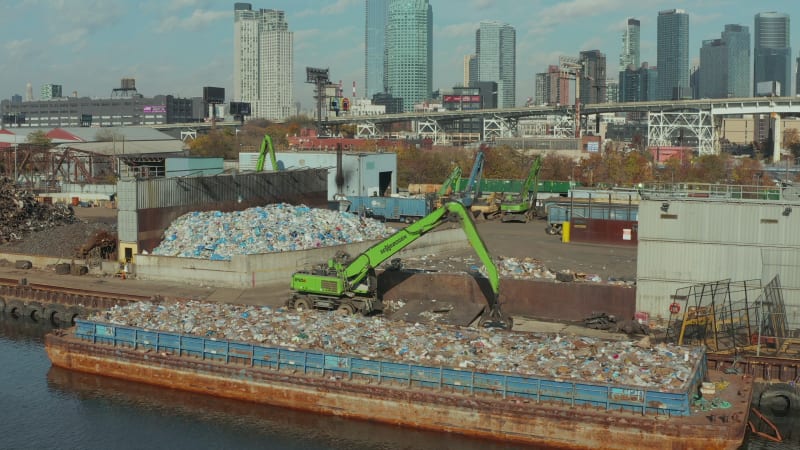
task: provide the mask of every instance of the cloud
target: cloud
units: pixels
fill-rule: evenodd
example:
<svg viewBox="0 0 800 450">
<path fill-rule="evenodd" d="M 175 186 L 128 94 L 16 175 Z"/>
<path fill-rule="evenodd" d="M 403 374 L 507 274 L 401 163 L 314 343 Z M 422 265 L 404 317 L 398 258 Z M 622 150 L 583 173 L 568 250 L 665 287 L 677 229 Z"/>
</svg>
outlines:
<svg viewBox="0 0 800 450">
<path fill-rule="evenodd" d="M 302 17 L 317 16 L 325 16 L 338 15 L 347 12 L 357 12 L 359 16 L 363 14 L 364 3 L 363 0 L 337 0 L 336 2 L 322 8 L 316 9 L 307 9 L 294 14 L 293 17 L 304 18 Z"/>
<path fill-rule="evenodd" d="M 445 38 L 469 36 L 474 37 L 476 31 L 479 27 L 479 24 L 474 22 L 468 22 L 464 23 L 447 25 L 441 28 L 434 28 L 435 37 L 441 37 Z"/>
<path fill-rule="evenodd" d="M 33 45 L 32 39 L 24 39 L 20 40 L 12 40 L 7 42 L 3 47 L 8 54 L 10 58 L 22 57 L 28 54 Z"/>
<path fill-rule="evenodd" d="M 202 10 L 198 9 L 193 11 L 191 15 L 187 17 L 182 17 L 172 16 L 164 18 L 155 29 L 161 33 L 173 31 L 177 29 L 192 31 L 200 30 L 212 23 L 219 20 L 230 20 L 231 16 L 230 11 L 216 11 Z"/>
<path fill-rule="evenodd" d="M 595 16 L 606 12 L 623 10 L 631 4 L 626 0 L 571 0 L 564 2 L 559 2 L 552 6 L 544 8 L 537 14 L 536 21 L 536 25 L 543 27 L 550 27 L 562 24 L 573 22 L 581 18 Z"/>
<path fill-rule="evenodd" d="M 86 45 L 86 39 L 89 34 L 89 29 L 77 27 L 66 31 L 52 37 L 51 42 L 58 45 L 67 45 L 75 48 L 75 46 L 82 48 Z"/>
</svg>

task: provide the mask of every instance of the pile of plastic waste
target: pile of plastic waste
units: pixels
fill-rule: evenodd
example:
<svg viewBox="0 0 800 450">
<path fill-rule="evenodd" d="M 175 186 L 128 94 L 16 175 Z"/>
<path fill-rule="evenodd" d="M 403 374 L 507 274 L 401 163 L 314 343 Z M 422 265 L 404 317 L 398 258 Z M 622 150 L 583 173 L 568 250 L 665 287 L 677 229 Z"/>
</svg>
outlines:
<svg viewBox="0 0 800 450">
<path fill-rule="evenodd" d="M 698 361 L 704 357 L 702 347 L 682 347 L 666 344 L 643 348 L 632 342 L 607 340 L 587 337 L 524 333 L 460 327 L 432 323 L 422 324 L 322 311 L 299 311 L 262 307 L 188 301 L 164 303 L 141 302 L 95 314 L 90 320 L 107 323 L 221 339 L 258 343 L 268 346 L 310 349 L 331 353 L 408 363 L 512 373 L 530 376 L 544 376 L 559 379 L 669 389 L 683 388 L 690 378 Z"/>
<path fill-rule="evenodd" d="M 230 260 L 233 255 L 242 255 L 302 250 L 383 238 L 390 235 L 394 230 L 373 219 L 359 217 L 350 213 L 285 204 L 281 203 L 226 213 L 218 211 L 196 212 L 187 213 L 175 220 L 165 232 L 163 241 L 153 251 L 154 255 L 184 257 L 217 260 Z"/>
</svg>

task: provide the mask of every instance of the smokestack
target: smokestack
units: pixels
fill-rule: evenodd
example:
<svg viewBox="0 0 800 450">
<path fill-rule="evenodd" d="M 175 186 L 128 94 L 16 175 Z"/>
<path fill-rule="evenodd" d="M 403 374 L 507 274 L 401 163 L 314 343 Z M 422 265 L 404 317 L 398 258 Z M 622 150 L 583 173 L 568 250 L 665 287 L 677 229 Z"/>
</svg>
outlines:
<svg viewBox="0 0 800 450">
<path fill-rule="evenodd" d="M 352 97 L 355 101 L 356 97 L 356 81 L 353 81 L 352 92 Z"/>
</svg>

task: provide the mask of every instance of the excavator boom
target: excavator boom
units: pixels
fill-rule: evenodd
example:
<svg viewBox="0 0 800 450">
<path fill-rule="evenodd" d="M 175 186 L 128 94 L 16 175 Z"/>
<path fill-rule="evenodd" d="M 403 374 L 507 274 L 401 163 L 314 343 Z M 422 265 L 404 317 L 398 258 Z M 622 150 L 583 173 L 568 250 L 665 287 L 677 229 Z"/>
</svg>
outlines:
<svg viewBox="0 0 800 450">
<path fill-rule="evenodd" d="M 265 134 L 261 145 L 256 167 L 256 171 L 260 172 L 264 170 L 267 151 L 269 154 L 273 171 L 278 171 L 279 169 L 275 152 L 273 146 L 271 138 L 268 134 Z"/>
</svg>

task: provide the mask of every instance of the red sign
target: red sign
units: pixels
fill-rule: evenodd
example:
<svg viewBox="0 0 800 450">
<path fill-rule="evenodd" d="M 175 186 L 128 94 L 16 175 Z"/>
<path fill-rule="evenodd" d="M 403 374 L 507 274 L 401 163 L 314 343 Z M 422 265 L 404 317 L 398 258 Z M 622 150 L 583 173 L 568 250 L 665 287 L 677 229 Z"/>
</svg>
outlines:
<svg viewBox="0 0 800 450">
<path fill-rule="evenodd" d="M 478 95 L 443 95 L 443 103 L 480 103 L 482 98 Z"/>
</svg>

